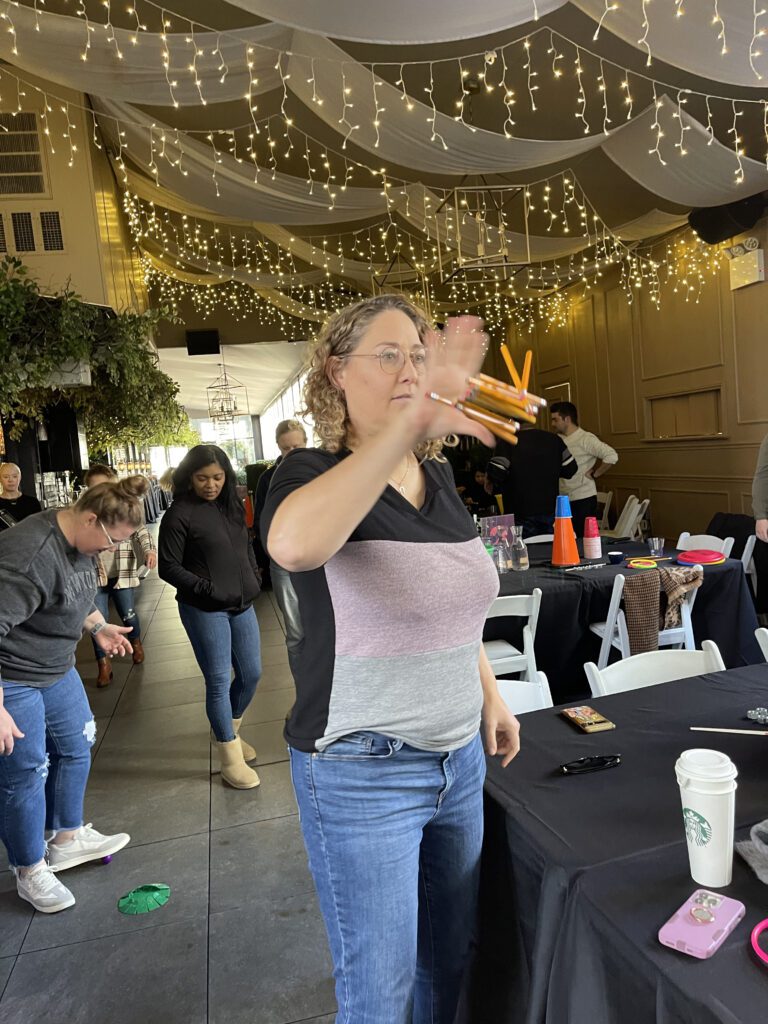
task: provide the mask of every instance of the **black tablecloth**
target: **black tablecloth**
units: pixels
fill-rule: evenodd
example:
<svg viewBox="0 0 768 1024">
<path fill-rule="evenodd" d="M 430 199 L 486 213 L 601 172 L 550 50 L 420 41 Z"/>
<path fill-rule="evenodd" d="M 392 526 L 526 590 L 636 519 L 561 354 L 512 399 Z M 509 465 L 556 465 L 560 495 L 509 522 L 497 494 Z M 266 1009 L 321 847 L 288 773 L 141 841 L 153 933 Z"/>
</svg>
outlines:
<svg viewBox="0 0 768 1024">
<path fill-rule="evenodd" d="M 526 572 L 511 572 L 500 576 L 500 595 L 529 593 L 538 586 L 543 592 L 535 646 L 538 668 L 546 672 L 555 703 L 581 699 L 591 692 L 582 668 L 585 661 L 597 661 L 601 640 L 588 630 L 589 623 L 605 620 L 615 577 L 619 572 L 630 575 L 641 571 L 622 565 L 572 572 L 550 566 L 551 545 L 534 545 L 529 548 L 532 567 Z M 695 638 L 698 648 L 705 638 L 716 641 L 728 669 L 763 661 L 753 633 L 758 626 L 755 610 L 740 561 L 728 559 L 724 564 L 704 567 L 704 580 L 697 594 L 692 617 Z M 522 638 L 522 619 L 493 619 L 486 624 L 485 639 L 507 638 L 519 644 Z M 648 554 L 647 545 L 623 541 L 611 547 L 630 555 Z"/>
<path fill-rule="evenodd" d="M 615 731 L 589 735 L 579 732 L 554 709 L 521 716 L 522 752 L 506 770 L 490 759 L 486 791 L 486 827 L 477 954 L 461 1024 L 671 1024 L 676 1021 L 733 1023 L 765 1020 L 768 1006 L 768 970 L 752 963 L 743 943 L 751 925 L 768 916 L 768 890 L 735 858 L 734 884 L 725 891 L 747 905 L 746 920 L 715 956 L 710 971 L 693 959 L 657 946 L 656 931 L 696 887 L 689 875 L 675 763 L 682 750 L 706 745 L 728 753 L 739 769 L 736 826 L 741 830 L 768 816 L 768 738 L 690 732 L 689 725 L 751 727 L 744 715 L 749 708 L 768 703 L 768 665 L 763 664 L 589 700 L 618 727 Z M 621 753 L 620 767 L 577 777 L 562 776 L 558 764 L 585 754 Z M 674 1014 L 690 999 L 689 1016 Z M 693 1012 L 697 1006 L 707 1007 L 707 1015 Z"/>
</svg>

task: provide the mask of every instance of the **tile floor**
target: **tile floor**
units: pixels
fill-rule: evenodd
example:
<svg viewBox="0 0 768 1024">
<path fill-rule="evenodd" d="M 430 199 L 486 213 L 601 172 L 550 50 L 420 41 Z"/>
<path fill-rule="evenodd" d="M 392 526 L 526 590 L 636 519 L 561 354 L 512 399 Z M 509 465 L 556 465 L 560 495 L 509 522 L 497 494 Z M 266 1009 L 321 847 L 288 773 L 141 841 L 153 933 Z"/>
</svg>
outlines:
<svg viewBox="0 0 768 1024">
<path fill-rule="evenodd" d="M 128 830 L 133 841 L 107 865 L 91 864 L 70 871 L 63 877 L 78 899 L 75 907 L 56 915 L 40 915 L 18 898 L 5 858 L 0 863 L 0 1020 L 5 1024 L 254 1024 L 329 1024 L 336 1019 L 330 958 L 301 839 L 282 733 L 283 720 L 294 698 L 280 618 L 270 594 L 261 594 L 256 604 L 263 645 L 264 674 L 245 718 L 242 733 L 257 748 L 261 787 L 247 792 L 223 787 L 209 738 L 202 679 L 178 617 L 172 589 L 153 576 L 140 587 L 137 604 L 142 621 L 146 659 L 143 666 L 115 662 L 113 684 L 102 691 L 95 688 L 95 664 L 89 641 L 78 648 L 78 663 L 99 728 L 86 800 L 86 819 L 103 832 Z M 146 882 L 165 882 L 172 888 L 169 904 L 151 914 L 129 918 L 117 912 L 117 899 L 132 888 Z"/>
</svg>

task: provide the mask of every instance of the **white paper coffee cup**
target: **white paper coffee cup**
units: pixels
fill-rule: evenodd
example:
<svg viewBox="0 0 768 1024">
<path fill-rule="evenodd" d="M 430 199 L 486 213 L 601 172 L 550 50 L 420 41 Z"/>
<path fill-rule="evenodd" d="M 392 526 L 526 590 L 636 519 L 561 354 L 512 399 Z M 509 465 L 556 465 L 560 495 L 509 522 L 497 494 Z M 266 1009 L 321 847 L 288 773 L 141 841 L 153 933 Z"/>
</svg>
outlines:
<svg viewBox="0 0 768 1024">
<path fill-rule="evenodd" d="M 715 750 L 696 748 L 683 752 L 676 763 L 675 769 L 680 791 L 691 875 L 698 884 L 714 888 L 726 886 L 731 883 L 734 839 L 735 799 L 737 769 L 728 756 Z"/>
</svg>

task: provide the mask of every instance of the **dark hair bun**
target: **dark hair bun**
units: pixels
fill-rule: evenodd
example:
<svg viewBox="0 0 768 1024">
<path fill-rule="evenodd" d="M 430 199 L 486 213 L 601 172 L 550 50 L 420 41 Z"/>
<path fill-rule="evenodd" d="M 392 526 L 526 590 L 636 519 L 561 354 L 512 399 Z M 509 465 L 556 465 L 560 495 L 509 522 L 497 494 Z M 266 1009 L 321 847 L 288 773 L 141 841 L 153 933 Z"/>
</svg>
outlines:
<svg viewBox="0 0 768 1024">
<path fill-rule="evenodd" d="M 137 499 L 143 496 L 149 490 L 150 484 L 146 477 L 139 475 L 135 475 L 121 480 L 114 485 L 119 492 L 128 498 Z"/>
</svg>

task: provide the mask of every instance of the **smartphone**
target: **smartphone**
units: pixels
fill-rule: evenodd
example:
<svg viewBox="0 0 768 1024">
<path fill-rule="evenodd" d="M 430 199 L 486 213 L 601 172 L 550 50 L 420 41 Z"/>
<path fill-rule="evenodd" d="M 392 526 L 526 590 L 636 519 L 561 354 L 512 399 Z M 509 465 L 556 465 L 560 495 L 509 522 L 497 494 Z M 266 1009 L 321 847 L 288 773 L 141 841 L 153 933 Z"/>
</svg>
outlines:
<svg viewBox="0 0 768 1024">
<path fill-rule="evenodd" d="M 587 733 L 592 733 L 615 729 L 615 724 L 611 722 L 594 709 L 588 706 L 579 706 L 577 707 L 567 708 L 562 710 L 561 714 L 583 731 Z"/>
<path fill-rule="evenodd" d="M 658 934 L 659 941 L 666 946 L 700 959 L 710 958 L 719 948 L 745 915 L 745 905 L 735 899 L 704 889 L 697 889 L 662 927 Z"/>
<path fill-rule="evenodd" d="M 143 580 L 148 577 L 151 571 L 146 565 L 142 565 L 137 572 L 137 576 L 139 580 Z"/>
</svg>

